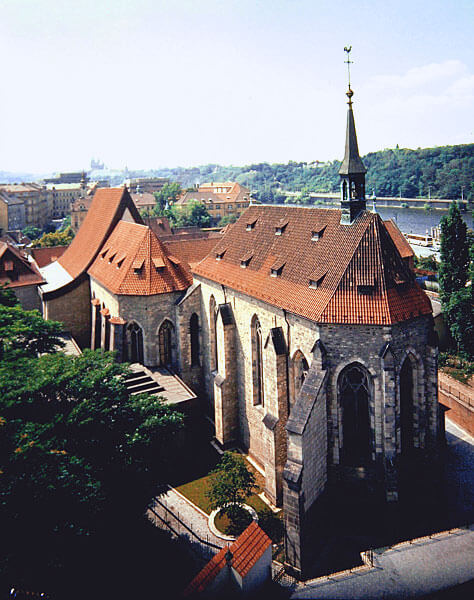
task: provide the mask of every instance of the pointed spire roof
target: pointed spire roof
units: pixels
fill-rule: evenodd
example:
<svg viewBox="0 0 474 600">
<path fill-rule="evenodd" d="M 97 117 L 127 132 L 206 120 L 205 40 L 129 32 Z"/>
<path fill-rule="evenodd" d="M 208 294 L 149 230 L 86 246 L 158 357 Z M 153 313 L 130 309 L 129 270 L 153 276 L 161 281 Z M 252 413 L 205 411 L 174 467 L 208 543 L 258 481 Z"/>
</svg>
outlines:
<svg viewBox="0 0 474 600">
<path fill-rule="evenodd" d="M 346 94 L 349 99 L 348 105 L 349 105 L 347 116 L 346 136 L 345 147 L 345 155 L 339 171 L 339 175 L 365 174 L 367 171 L 359 155 L 357 139 L 354 118 L 352 107 L 352 97 L 354 93 L 350 87 Z"/>
<path fill-rule="evenodd" d="M 192 276 L 186 263 L 171 255 L 149 227 L 135 223 L 124 221 L 119 221 L 112 233 L 106 241 L 88 271 L 91 276 L 113 293 L 121 295 L 139 295 L 144 296 L 186 290 L 192 283 Z"/>
</svg>

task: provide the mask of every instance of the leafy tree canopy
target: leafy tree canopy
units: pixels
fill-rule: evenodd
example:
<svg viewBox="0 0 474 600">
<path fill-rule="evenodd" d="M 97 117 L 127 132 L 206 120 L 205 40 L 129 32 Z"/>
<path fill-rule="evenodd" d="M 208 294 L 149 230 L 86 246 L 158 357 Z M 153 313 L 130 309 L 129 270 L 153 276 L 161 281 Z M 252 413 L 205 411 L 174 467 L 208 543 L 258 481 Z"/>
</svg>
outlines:
<svg viewBox="0 0 474 600">
<path fill-rule="evenodd" d="M 184 206 L 173 205 L 170 210 L 166 212 L 166 216 L 168 216 L 175 227 L 184 227 L 189 226 L 204 227 L 208 227 L 211 225 L 212 219 L 204 204 L 197 201 L 192 201 Z"/>
<path fill-rule="evenodd" d="M 44 247 L 65 246 L 69 245 L 74 237 L 74 232 L 71 226 L 69 226 L 64 229 L 48 233 L 43 234 L 41 238 L 37 239 L 32 242 L 32 247 Z"/>
<path fill-rule="evenodd" d="M 154 216 L 163 216 L 166 204 L 170 206 L 177 200 L 181 192 L 181 186 L 176 182 L 171 182 L 164 185 L 160 191 L 153 193 L 156 200 L 156 204 L 153 210 Z"/>
<path fill-rule="evenodd" d="M 42 234 L 42 230 L 40 228 L 32 226 L 26 226 L 22 231 L 23 234 L 33 240 L 40 238 Z"/>
<path fill-rule="evenodd" d="M 441 262 L 439 270 L 439 277 L 441 298 L 443 303 L 447 304 L 450 298 L 453 293 L 464 288 L 467 281 L 470 260 L 469 253 L 469 244 L 466 224 L 463 220 L 457 202 L 452 202 L 448 215 L 444 216 L 441 221 L 441 247 L 440 252 Z"/>
<path fill-rule="evenodd" d="M 252 492 L 255 487 L 255 477 L 249 470 L 246 465 L 243 457 L 235 453 L 229 452 L 224 452 L 220 462 L 216 469 L 212 473 L 214 475 L 208 495 L 212 509 L 223 509 L 229 516 L 232 519 L 238 512 L 239 505 L 243 503 Z"/>
</svg>

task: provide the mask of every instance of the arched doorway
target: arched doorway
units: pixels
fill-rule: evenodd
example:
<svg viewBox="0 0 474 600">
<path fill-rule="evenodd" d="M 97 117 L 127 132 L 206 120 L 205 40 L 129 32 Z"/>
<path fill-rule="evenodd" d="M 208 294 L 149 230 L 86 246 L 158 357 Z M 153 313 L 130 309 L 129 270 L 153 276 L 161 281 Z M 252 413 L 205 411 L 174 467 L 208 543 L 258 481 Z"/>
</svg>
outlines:
<svg viewBox="0 0 474 600">
<path fill-rule="evenodd" d="M 125 358 L 126 361 L 133 363 L 137 362 L 143 364 L 144 360 L 143 355 L 143 333 L 141 328 L 136 322 L 131 322 L 126 329 Z"/>
<path fill-rule="evenodd" d="M 404 361 L 400 373 L 400 381 L 399 385 L 400 393 L 400 434 L 401 438 L 400 443 L 402 455 L 409 454 L 414 446 L 414 382 L 415 376 L 412 359 L 408 355 Z"/>
<path fill-rule="evenodd" d="M 172 365 L 173 359 L 172 347 L 173 325 L 169 320 L 165 320 L 160 327 L 158 335 L 159 341 L 159 361 L 161 366 L 165 366 L 167 367 Z"/>
<path fill-rule="evenodd" d="M 368 372 L 363 366 L 357 363 L 353 363 L 344 369 L 338 379 L 338 389 L 339 401 L 342 413 L 342 460 L 346 465 L 359 466 L 368 464 L 371 460 L 371 433 L 369 411 L 369 407 L 371 396 L 371 386 Z"/>
</svg>

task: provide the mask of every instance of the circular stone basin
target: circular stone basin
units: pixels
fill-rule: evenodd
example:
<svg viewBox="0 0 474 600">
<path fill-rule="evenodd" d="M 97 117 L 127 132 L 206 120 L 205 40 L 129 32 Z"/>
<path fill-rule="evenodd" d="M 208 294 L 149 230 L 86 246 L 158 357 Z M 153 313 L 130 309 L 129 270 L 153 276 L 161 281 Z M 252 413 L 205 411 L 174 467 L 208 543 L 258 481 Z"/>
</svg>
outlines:
<svg viewBox="0 0 474 600">
<path fill-rule="evenodd" d="M 219 530 L 215 524 L 215 519 L 221 509 L 216 510 L 212 511 L 208 519 L 208 525 L 211 532 L 217 537 L 226 541 L 235 541 L 237 538 L 234 536 L 230 536 L 223 533 Z M 242 504 L 241 507 L 242 508 L 250 513 L 252 520 L 258 522 L 258 516 L 255 510 L 250 506 L 246 504 Z"/>
</svg>

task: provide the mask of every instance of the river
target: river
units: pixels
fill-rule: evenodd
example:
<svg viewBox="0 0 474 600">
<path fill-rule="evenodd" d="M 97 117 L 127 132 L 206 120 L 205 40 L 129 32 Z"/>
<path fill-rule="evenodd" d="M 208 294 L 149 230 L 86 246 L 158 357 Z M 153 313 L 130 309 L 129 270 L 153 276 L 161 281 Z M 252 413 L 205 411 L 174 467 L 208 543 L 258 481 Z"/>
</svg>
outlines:
<svg viewBox="0 0 474 600">
<path fill-rule="evenodd" d="M 439 225 L 440 221 L 443 216 L 449 213 L 445 210 L 433 210 L 427 211 L 423 209 L 409 209 L 394 207 L 381 207 L 377 206 L 376 210 L 384 220 L 393 219 L 401 231 L 405 233 L 413 233 L 424 234 L 433 227 Z M 469 211 L 462 214 L 464 220 L 467 224 L 469 228 L 473 229 L 473 221 L 472 212 Z M 372 209 L 371 202 L 369 200 L 367 204 L 368 211 Z"/>
</svg>

